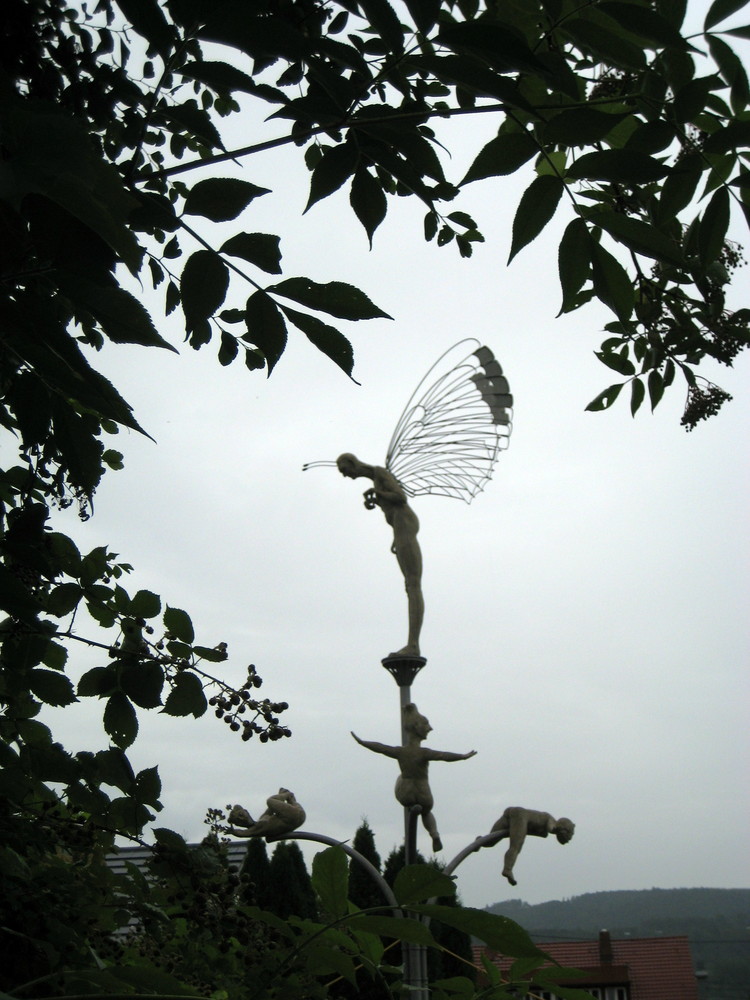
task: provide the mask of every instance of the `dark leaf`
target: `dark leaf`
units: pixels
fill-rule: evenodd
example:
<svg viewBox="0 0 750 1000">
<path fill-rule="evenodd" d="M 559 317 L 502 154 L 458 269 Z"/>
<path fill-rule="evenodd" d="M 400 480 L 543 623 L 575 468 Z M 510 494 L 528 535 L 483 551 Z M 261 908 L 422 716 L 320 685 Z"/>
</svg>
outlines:
<svg viewBox="0 0 750 1000">
<path fill-rule="evenodd" d="M 135 777 L 132 767 L 125 753 L 121 749 L 112 748 L 99 752 L 95 756 L 98 776 L 103 783 L 127 793 L 131 790 Z"/>
<path fill-rule="evenodd" d="M 119 286 L 98 284 L 73 273 L 60 274 L 59 283 L 62 290 L 71 300 L 75 308 L 84 308 L 93 315 L 107 337 L 115 343 L 128 343 L 146 346 L 155 346 L 175 351 L 174 347 L 158 334 L 148 313 L 139 300 Z"/>
<path fill-rule="evenodd" d="M 632 361 L 625 355 L 612 351 L 604 351 L 600 352 L 596 352 L 596 355 L 602 363 L 611 369 L 626 376 L 631 376 L 635 374 L 635 367 Z"/>
<path fill-rule="evenodd" d="M 318 896 L 327 919 L 336 919 L 345 915 L 348 909 L 348 861 L 345 852 L 339 848 L 331 847 L 315 855 L 313 862 L 311 879 L 313 888 Z"/>
<path fill-rule="evenodd" d="M 743 8 L 747 5 L 747 0 L 714 0 L 707 13 L 704 22 L 704 31 L 708 31 L 713 27 Z"/>
<path fill-rule="evenodd" d="M 125 188 L 119 173 L 95 148 L 81 121 L 41 100 L 37 102 L 26 100 L 20 108 L 8 107 L 4 112 L 4 144 L 13 152 L 6 161 L 6 169 L 10 171 L 5 183 L 14 183 L 19 197 L 29 191 L 37 192 L 62 208 L 98 236 L 116 253 L 134 275 L 138 274 L 143 252 L 128 224 L 129 216 L 139 203 Z"/>
<path fill-rule="evenodd" d="M 239 343 L 236 337 L 221 329 L 220 344 L 218 355 L 218 359 L 221 366 L 227 366 L 233 362 L 237 355 L 239 350 Z"/>
<path fill-rule="evenodd" d="M 574 42 L 586 51 L 591 52 L 598 61 L 627 69 L 643 70 L 646 63 L 645 55 L 642 49 L 632 41 L 625 38 L 619 25 L 613 20 L 602 15 L 600 24 L 583 17 L 574 17 L 563 22 L 562 29 Z"/>
<path fill-rule="evenodd" d="M 140 203 L 131 214 L 129 220 L 131 227 L 137 231 L 148 231 L 154 229 L 160 229 L 166 232 L 173 232 L 179 228 L 179 220 L 176 215 L 174 207 L 166 197 L 150 192 L 138 191 Z M 161 278 L 155 275 L 154 288 L 160 283 Z M 149 266 L 153 268 L 154 261 L 149 258 Z M 164 256 L 170 256 L 165 247 Z"/>
<path fill-rule="evenodd" d="M 280 260 L 281 262 L 280 240 L 278 236 L 258 233 L 240 233 L 225 241 L 221 247 L 220 252 L 241 258 L 255 265 L 268 273 L 277 274 L 281 273 Z"/>
<path fill-rule="evenodd" d="M 245 309 L 226 309 L 221 312 L 218 317 L 220 320 L 226 323 L 232 324 L 244 322 L 246 314 Z"/>
<path fill-rule="evenodd" d="M 233 220 L 257 197 L 269 192 L 269 189 L 263 188 L 243 180 L 231 178 L 209 178 L 198 182 L 189 191 L 184 208 L 186 214 L 199 215 L 215 222 Z"/>
<path fill-rule="evenodd" d="M 138 33 L 165 58 L 176 41 L 176 31 L 168 22 L 157 0 L 117 0 L 117 4 L 126 19 Z"/>
<path fill-rule="evenodd" d="M 701 218 L 698 233 L 698 242 L 700 257 L 703 266 L 707 267 L 719 257 L 725 242 L 726 235 L 730 220 L 730 204 L 729 193 L 725 187 L 721 187 L 715 192 Z"/>
<path fill-rule="evenodd" d="M 691 122 L 705 109 L 710 95 L 721 83 L 720 79 L 715 75 L 692 79 L 677 89 L 673 103 L 674 114 L 678 122 L 683 124 Z"/>
<path fill-rule="evenodd" d="M 377 916 L 366 914 L 354 914 L 349 919 L 349 923 L 352 928 L 410 943 L 423 944 L 427 946 L 435 946 L 436 943 L 429 929 L 425 924 L 418 920 L 384 916 Z"/>
<path fill-rule="evenodd" d="M 564 190 L 565 185 L 557 176 L 543 175 L 536 178 L 526 190 L 521 198 L 514 218 L 512 243 L 508 261 L 512 260 L 520 250 L 536 238 L 553 216 Z"/>
<path fill-rule="evenodd" d="M 0 564 L 0 608 L 13 617 L 32 623 L 43 609 L 40 603 L 21 582 L 17 576 L 4 565 Z"/>
<path fill-rule="evenodd" d="M 462 185 L 487 177 L 512 174 L 539 152 L 539 145 L 529 131 L 502 133 L 484 146 L 475 159 L 461 182 Z"/>
<path fill-rule="evenodd" d="M 132 702 L 142 708 L 150 709 L 161 705 L 161 694 L 164 682 L 164 671 L 160 664 L 151 660 L 145 660 L 138 662 L 124 664 L 121 672 L 120 683 L 122 689 Z"/>
<path fill-rule="evenodd" d="M 734 120 L 724 127 L 718 129 L 707 137 L 703 148 L 706 153 L 720 153 L 727 152 L 750 146 L 750 121 Z"/>
<path fill-rule="evenodd" d="M 146 807 L 128 796 L 115 798 L 110 804 L 105 817 L 105 824 L 109 828 L 124 834 L 140 835 L 145 825 L 154 818 Z"/>
<path fill-rule="evenodd" d="M 658 220 L 663 224 L 667 224 L 673 219 L 690 203 L 693 198 L 702 175 L 702 166 L 697 156 L 687 160 L 672 171 L 663 183 L 658 203 Z"/>
<path fill-rule="evenodd" d="M 132 599 L 130 605 L 130 614 L 138 618 L 153 618 L 158 616 L 161 612 L 161 598 L 156 594 L 146 590 L 139 590 Z"/>
<path fill-rule="evenodd" d="M 353 352 L 350 342 L 337 330 L 314 316 L 298 312 L 288 307 L 282 307 L 283 311 L 287 318 L 305 334 L 312 344 L 333 361 L 351 378 L 354 362 Z"/>
<path fill-rule="evenodd" d="M 624 150 L 604 150 L 584 154 L 569 166 L 566 176 L 571 179 L 603 180 L 634 185 L 658 180 L 669 173 L 669 167 L 647 154 Z"/>
<path fill-rule="evenodd" d="M 55 443 L 59 449 L 68 468 L 70 480 L 90 496 L 98 485 L 103 472 L 101 461 L 103 447 L 100 440 L 92 432 L 91 424 L 64 401 L 56 398 L 53 404 L 53 423 Z"/>
<path fill-rule="evenodd" d="M 211 648 L 197 645 L 193 647 L 193 651 L 196 657 L 212 662 L 224 662 L 228 657 L 225 645 L 223 644 L 219 646 Z"/>
<path fill-rule="evenodd" d="M 77 606 L 82 596 L 82 591 L 79 585 L 74 583 L 60 584 L 52 590 L 48 596 L 46 609 L 47 613 L 57 617 L 62 617 L 72 612 Z"/>
<path fill-rule="evenodd" d="M 188 845 L 183 837 L 175 832 L 167 828 L 155 828 L 153 832 L 156 842 L 171 851 L 180 854 L 188 853 Z"/>
<path fill-rule="evenodd" d="M 154 113 L 154 122 L 165 121 L 172 131 L 176 125 L 179 132 L 185 133 L 191 141 L 195 138 L 206 144 L 209 148 L 222 147 L 221 138 L 208 113 L 197 105 L 193 99 L 174 106 L 160 103 L 159 110 Z"/>
<path fill-rule="evenodd" d="M 683 48 L 687 44 L 678 30 L 656 10 L 646 5 L 606 0 L 597 6 L 597 10 L 615 20 L 629 34 L 634 34 L 644 41 L 650 48 L 673 47 Z"/>
<path fill-rule="evenodd" d="M 112 470 L 122 470 L 124 467 L 123 454 L 113 449 L 108 449 L 103 452 L 101 457 L 103 462 Z"/>
<path fill-rule="evenodd" d="M 746 71 L 742 62 L 734 51 L 726 42 L 714 35 L 707 35 L 710 53 L 716 62 L 724 79 L 730 87 L 731 100 L 735 110 L 744 110 L 750 98 L 750 88 Z"/>
<path fill-rule="evenodd" d="M 643 381 L 638 378 L 634 378 L 631 384 L 631 413 L 634 417 L 641 405 L 645 397 L 645 387 Z"/>
<path fill-rule="evenodd" d="M 468 907 L 458 907 L 439 905 L 417 905 L 409 909 L 483 940 L 491 949 L 512 957 L 544 957 L 544 955 L 531 940 L 525 930 L 509 918 Z"/>
<path fill-rule="evenodd" d="M 591 262 L 591 239 L 584 219 L 576 218 L 568 224 L 561 240 L 558 253 L 558 268 L 563 298 L 560 313 L 569 311 L 573 306 L 576 296 L 583 286 L 590 272 Z"/>
<path fill-rule="evenodd" d="M 442 28 L 438 37 L 439 42 L 451 49 L 473 53 L 487 60 L 490 65 L 501 72 L 522 71 L 534 74 L 546 74 L 546 68 L 528 46 L 523 35 L 511 26 L 491 21 L 480 21 L 479 19 L 446 25 Z"/>
<path fill-rule="evenodd" d="M 603 139 L 621 122 L 629 116 L 623 113 L 608 114 L 592 108 L 575 108 L 560 112 L 545 125 L 543 134 L 545 143 L 560 144 L 567 146 L 586 146 Z"/>
<path fill-rule="evenodd" d="M 175 678 L 172 689 L 165 702 L 162 712 L 174 716 L 183 716 L 192 715 L 197 718 L 203 715 L 207 708 L 207 702 L 200 679 L 192 672 L 185 671 L 178 674 Z"/>
<path fill-rule="evenodd" d="M 124 749 L 131 745 L 135 741 L 138 731 L 138 723 L 135 709 L 126 695 L 120 692 L 115 692 L 109 698 L 105 708 L 103 720 L 104 728 L 114 744 L 118 747 Z"/>
<path fill-rule="evenodd" d="M 590 223 L 603 229 L 618 241 L 637 254 L 643 255 L 661 262 L 678 266 L 684 266 L 685 262 L 678 244 L 651 225 L 616 212 L 602 210 L 590 213 L 586 218 Z"/>
<path fill-rule="evenodd" d="M 42 661 L 47 666 L 54 670 L 63 671 L 68 658 L 68 652 L 65 647 L 55 642 L 49 641 L 46 646 Z"/>
<path fill-rule="evenodd" d="M 28 675 L 29 688 L 36 697 L 47 704 L 54 706 L 64 706 L 74 703 L 78 700 L 71 682 L 67 676 L 56 671 L 39 668 L 33 668 Z"/>
<path fill-rule="evenodd" d="M 428 865 L 408 865 L 400 870 L 395 880 L 393 888 L 396 898 L 400 904 L 411 904 L 425 901 L 434 897 L 453 896 L 456 890 L 455 879 Z"/>
<path fill-rule="evenodd" d="M 223 304 L 229 284 L 229 275 L 226 265 L 215 253 L 204 250 L 198 250 L 189 257 L 182 272 L 180 284 L 182 304 L 188 330 L 192 330 L 215 313 Z"/>
<path fill-rule="evenodd" d="M 585 407 L 586 411 L 600 411 L 605 410 L 612 406 L 623 387 L 623 383 L 618 383 L 610 386 L 602 392 Z"/>
<path fill-rule="evenodd" d="M 287 100 L 283 92 L 266 84 L 259 84 L 251 77 L 239 69 L 226 63 L 215 61 L 197 61 L 188 63 L 180 68 L 180 73 L 189 78 L 198 80 L 218 92 L 224 94 L 230 94 L 236 91 L 244 92 L 256 95 L 268 101 L 283 103 Z"/>
<path fill-rule="evenodd" d="M 533 109 L 515 81 L 492 70 L 485 63 L 470 56 L 456 55 L 442 56 L 425 55 L 413 58 L 409 61 L 420 70 L 424 69 L 441 80 L 451 84 L 456 84 L 473 94 L 495 99 L 532 113 Z"/>
<path fill-rule="evenodd" d="M 181 301 L 180 291 L 176 283 L 170 280 L 166 287 L 165 300 L 165 313 L 168 317 L 177 307 Z"/>
<path fill-rule="evenodd" d="M 405 0 L 406 6 L 416 26 L 425 34 L 432 28 L 436 21 L 441 8 L 441 4 L 440 0 Z"/>
<path fill-rule="evenodd" d="M 600 300 L 614 311 L 620 320 L 625 321 L 630 317 L 634 306 L 634 290 L 632 280 L 621 264 L 607 251 L 597 243 L 592 242 L 592 274 L 595 293 Z"/>
<path fill-rule="evenodd" d="M 317 202 L 327 197 L 340 188 L 344 183 L 355 171 L 359 158 L 358 150 L 353 142 L 345 142 L 336 146 L 325 148 L 322 157 L 314 169 L 311 177 L 310 192 L 307 204 L 304 211 L 306 212 Z"/>
<path fill-rule="evenodd" d="M 398 16 L 387 0 L 358 0 L 358 4 L 363 14 L 373 28 L 380 36 L 385 44 L 387 52 L 397 53 L 403 51 L 403 32 Z"/>
<path fill-rule="evenodd" d="M 359 289 L 349 284 L 337 281 L 321 284 L 304 277 L 286 279 L 275 286 L 270 286 L 269 290 L 285 297 L 290 298 L 308 307 L 348 320 L 358 320 L 378 318 L 393 318 L 373 304 L 369 298 Z"/>
<path fill-rule="evenodd" d="M 366 230 L 371 248 L 375 231 L 385 218 L 387 210 L 387 198 L 380 184 L 365 167 L 361 166 L 356 171 L 352 180 L 350 192 L 350 203 L 358 219 Z"/>
<path fill-rule="evenodd" d="M 92 668 L 82 675 L 77 685 L 77 694 L 82 697 L 107 697 L 115 692 L 117 684 L 117 671 L 115 666 L 111 664 L 107 666 Z"/>
<path fill-rule="evenodd" d="M 247 335 L 243 338 L 257 346 L 266 358 L 269 377 L 284 350 L 287 342 L 287 331 L 283 317 L 277 305 L 266 292 L 259 290 L 247 299 L 246 316 Z"/>
<path fill-rule="evenodd" d="M 467 213 L 460 211 L 456 211 L 448 214 L 447 218 L 451 221 L 459 225 L 468 230 L 476 229 L 476 224 L 472 217 Z"/>
<path fill-rule="evenodd" d="M 183 610 L 167 606 L 163 616 L 164 626 L 172 636 L 181 641 L 190 644 L 194 641 L 194 629 L 190 616 Z"/>
<path fill-rule="evenodd" d="M 157 767 L 151 767 L 140 771 L 135 779 L 135 784 L 134 795 L 139 801 L 158 809 L 160 806 L 159 798 L 162 786 Z"/>
<path fill-rule="evenodd" d="M 648 376 L 648 389 L 652 412 L 660 401 L 663 395 L 665 387 L 664 380 L 660 372 L 656 370 L 652 370 Z"/>
</svg>

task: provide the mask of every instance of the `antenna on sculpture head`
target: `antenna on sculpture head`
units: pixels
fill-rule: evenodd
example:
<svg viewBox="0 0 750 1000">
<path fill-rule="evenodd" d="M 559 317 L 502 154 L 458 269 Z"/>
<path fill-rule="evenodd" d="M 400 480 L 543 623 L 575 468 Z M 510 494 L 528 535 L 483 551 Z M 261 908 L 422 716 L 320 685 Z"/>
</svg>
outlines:
<svg viewBox="0 0 750 1000">
<path fill-rule="evenodd" d="M 304 464 L 302 468 L 303 471 L 307 471 L 308 469 L 320 467 L 336 467 L 336 462 L 331 460 L 321 460 L 313 462 Z"/>
</svg>

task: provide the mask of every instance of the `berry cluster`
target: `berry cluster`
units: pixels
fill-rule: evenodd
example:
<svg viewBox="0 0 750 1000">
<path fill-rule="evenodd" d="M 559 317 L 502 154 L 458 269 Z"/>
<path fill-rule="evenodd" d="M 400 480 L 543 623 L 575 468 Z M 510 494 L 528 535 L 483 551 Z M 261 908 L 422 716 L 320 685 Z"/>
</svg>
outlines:
<svg viewBox="0 0 750 1000">
<path fill-rule="evenodd" d="M 214 708 L 216 717 L 223 720 L 233 732 L 241 732 L 242 741 L 248 741 L 257 733 L 261 742 L 275 741 L 291 735 L 291 731 L 285 726 L 280 724 L 278 715 L 288 709 L 288 702 L 273 702 L 268 699 L 258 700 L 252 696 L 252 691 L 262 685 L 262 679 L 258 676 L 255 666 L 250 664 L 244 687 L 237 689 L 223 687 L 222 692 L 209 698 L 209 705 Z"/>
<path fill-rule="evenodd" d="M 702 385 L 693 385 L 689 387 L 686 404 L 680 424 L 685 427 L 688 432 L 695 428 L 699 421 L 707 419 L 716 414 L 724 403 L 732 399 L 731 395 L 713 383 L 707 382 Z"/>
</svg>

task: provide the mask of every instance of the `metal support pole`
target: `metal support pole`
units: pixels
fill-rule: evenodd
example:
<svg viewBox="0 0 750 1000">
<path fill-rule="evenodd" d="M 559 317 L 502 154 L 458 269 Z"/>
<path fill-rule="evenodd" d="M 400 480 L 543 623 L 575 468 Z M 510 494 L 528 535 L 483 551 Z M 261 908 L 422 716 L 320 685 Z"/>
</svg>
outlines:
<svg viewBox="0 0 750 1000">
<path fill-rule="evenodd" d="M 393 677 L 399 688 L 401 735 L 401 744 L 406 746 L 407 738 L 404 723 L 404 708 L 411 703 L 411 685 L 417 674 L 426 665 L 426 658 L 419 656 L 390 655 L 381 661 L 383 666 Z M 404 985 L 410 988 L 410 996 L 415 1000 L 429 1000 L 429 984 L 427 972 L 427 951 L 426 946 L 412 943 L 402 943 Z M 420 806 L 404 807 L 404 860 L 406 865 L 415 863 L 417 855 L 417 824 L 421 810 Z"/>
</svg>

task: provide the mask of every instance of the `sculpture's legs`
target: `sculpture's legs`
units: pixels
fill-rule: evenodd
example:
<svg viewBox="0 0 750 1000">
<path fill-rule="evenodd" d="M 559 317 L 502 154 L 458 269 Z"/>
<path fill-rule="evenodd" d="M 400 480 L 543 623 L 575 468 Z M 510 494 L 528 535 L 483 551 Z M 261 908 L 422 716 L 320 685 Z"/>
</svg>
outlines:
<svg viewBox="0 0 750 1000">
<path fill-rule="evenodd" d="M 510 814 L 508 835 L 510 843 L 505 854 L 502 874 L 514 887 L 517 883 L 513 875 L 513 870 L 515 862 L 526 838 L 527 830 L 527 825 L 524 817 L 515 813 L 511 809 Z"/>
<path fill-rule="evenodd" d="M 432 850 L 436 853 L 442 850 L 442 844 L 437 827 L 436 821 L 432 811 L 422 812 L 422 821 L 425 828 L 429 834 L 432 840 Z"/>
</svg>

